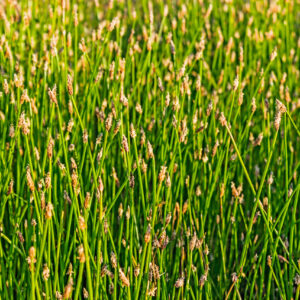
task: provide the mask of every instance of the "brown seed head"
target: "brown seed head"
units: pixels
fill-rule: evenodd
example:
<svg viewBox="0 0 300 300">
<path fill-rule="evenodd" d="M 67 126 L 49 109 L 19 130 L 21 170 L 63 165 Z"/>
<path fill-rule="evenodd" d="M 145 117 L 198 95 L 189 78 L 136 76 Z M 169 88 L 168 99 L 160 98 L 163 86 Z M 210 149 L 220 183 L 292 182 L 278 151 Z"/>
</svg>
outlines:
<svg viewBox="0 0 300 300">
<path fill-rule="evenodd" d="M 147 153 L 149 158 L 152 159 L 154 158 L 154 155 L 152 146 L 150 142 L 148 140 L 147 143 Z"/>
<path fill-rule="evenodd" d="M 182 278 L 177 279 L 177 281 L 176 281 L 174 286 L 177 288 L 183 287 L 184 283 L 184 277 L 180 277 Z"/>
<path fill-rule="evenodd" d="M 47 189 L 51 188 L 51 175 L 49 171 L 46 175 L 45 180 L 45 188 Z"/>
<path fill-rule="evenodd" d="M 86 259 L 85 256 L 84 248 L 82 244 L 81 244 L 78 249 L 78 258 L 80 262 L 80 263 L 84 263 Z"/>
<path fill-rule="evenodd" d="M 42 274 L 44 281 L 47 281 L 49 279 L 50 275 L 50 271 L 46 263 L 43 268 Z"/>
<path fill-rule="evenodd" d="M 34 185 L 34 183 L 31 176 L 30 168 L 31 167 L 27 166 L 26 173 L 27 184 L 31 192 L 33 192 L 35 188 Z"/>
<path fill-rule="evenodd" d="M 70 299 L 72 292 L 73 288 L 72 286 L 72 282 L 69 282 L 65 287 L 63 295 L 63 299 Z"/>
<path fill-rule="evenodd" d="M 50 101 L 54 103 L 56 105 L 58 105 L 56 93 L 56 84 L 55 84 L 52 89 L 52 91 L 49 87 L 48 90 L 48 94 L 50 98 Z"/>
<path fill-rule="evenodd" d="M 45 218 L 46 220 L 50 220 L 52 218 L 53 206 L 51 202 L 48 202 L 48 203 L 45 210 Z"/>
<path fill-rule="evenodd" d="M 122 283 L 124 287 L 125 286 L 129 287 L 130 285 L 129 279 L 127 278 L 121 268 L 119 268 L 119 276 Z"/>
<path fill-rule="evenodd" d="M 87 192 L 86 195 L 84 203 L 84 207 L 85 209 L 89 209 L 90 205 L 90 197 L 91 199 L 90 194 L 91 193 Z"/>
<path fill-rule="evenodd" d="M 130 129 L 130 134 L 131 138 L 134 138 L 132 139 L 136 138 L 136 132 L 134 128 L 134 126 L 131 122 Z"/>
<path fill-rule="evenodd" d="M 116 256 L 114 252 L 111 252 L 110 259 L 112 267 L 112 268 L 116 269 L 117 267 L 117 260 Z"/>
<path fill-rule="evenodd" d="M 220 122 L 223 127 L 227 125 L 227 122 L 225 116 L 223 112 L 221 112 L 219 119 Z"/>
<path fill-rule="evenodd" d="M 128 153 L 129 151 L 128 142 L 126 137 L 123 133 L 122 140 L 122 146 L 124 150 L 124 151 Z"/>
<path fill-rule="evenodd" d="M 80 230 L 84 231 L 87 227 L 85 221 L 84 217 L 81 215 L 80 214 L 79 219 L 78 221 Z"/>
<path fill-rule="evenodd" d="M 282 102 L 277 99 L 276 100 L 276 107 L 277 111 L 280 111 L 280 113 L 286 113 L 287 111 L 286 107 Z"/>
</svg>

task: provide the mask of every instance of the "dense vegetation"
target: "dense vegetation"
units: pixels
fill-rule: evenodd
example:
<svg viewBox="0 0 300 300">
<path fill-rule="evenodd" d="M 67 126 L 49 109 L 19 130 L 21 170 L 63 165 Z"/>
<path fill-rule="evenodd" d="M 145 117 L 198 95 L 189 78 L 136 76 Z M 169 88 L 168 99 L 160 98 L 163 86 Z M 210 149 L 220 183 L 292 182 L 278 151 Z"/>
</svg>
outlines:
<svg viewBox="0 0 300 300">
<path fill-rule="evenodd" d="M 299 0 L 266 1 L 216 0 L 138 1 L 2 0 L 0 6 L 0 299 L 147 299 L 152 297 L 166 299 L 300 299 L 300 221 L 299 217 L 300 115 L 300 35 Z"/>
</svg>

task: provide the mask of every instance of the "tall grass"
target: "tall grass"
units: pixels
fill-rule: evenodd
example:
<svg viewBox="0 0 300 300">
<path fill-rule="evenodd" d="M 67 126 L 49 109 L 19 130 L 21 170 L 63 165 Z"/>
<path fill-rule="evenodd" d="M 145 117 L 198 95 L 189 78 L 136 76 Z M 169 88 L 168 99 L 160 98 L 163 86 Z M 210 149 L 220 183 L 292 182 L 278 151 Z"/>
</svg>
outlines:
<svg viewBox="0 0 300 300">
<path fill-rule="evenodd" d="M 299 1 L 195 1 L 123 1 L 73 1 L 3 0 L 0 4 L 0 272 L 0 299 L 146 299 L 153 297 L 165 299 L 299 299 L 300 285 L 299 168 L 300 164 L 299 71 L 300 46 Z"/>
</svg>

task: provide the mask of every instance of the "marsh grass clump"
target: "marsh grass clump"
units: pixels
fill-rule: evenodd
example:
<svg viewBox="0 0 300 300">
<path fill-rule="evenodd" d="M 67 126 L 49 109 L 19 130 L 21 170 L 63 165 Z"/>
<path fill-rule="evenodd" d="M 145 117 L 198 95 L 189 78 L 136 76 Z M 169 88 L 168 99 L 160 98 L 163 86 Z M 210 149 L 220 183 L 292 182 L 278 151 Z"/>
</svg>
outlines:
<svg viewBox="0 0 300 300">
<path fill-rule="evenodd" d="M 149 299 L 299 299 L 300 295 L 300 229 L 299 215 L 300 117 L 300 70 L 299 1 L 289 0 L 259 1 L 219 0 L 171 1 L 149 0 L 71 1 L 1 0 L 0 8 L 0 299 Z"/>
</svg>

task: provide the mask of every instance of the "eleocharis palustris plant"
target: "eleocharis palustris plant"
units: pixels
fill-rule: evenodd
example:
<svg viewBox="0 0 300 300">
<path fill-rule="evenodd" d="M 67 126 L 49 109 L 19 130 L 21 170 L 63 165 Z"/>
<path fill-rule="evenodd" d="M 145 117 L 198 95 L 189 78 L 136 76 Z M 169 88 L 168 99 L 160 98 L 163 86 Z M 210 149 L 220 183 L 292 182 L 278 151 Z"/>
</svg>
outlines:
<svg viewBox="0 0 300 300">
<path fill-rule="evenodd" d="M 168 299 L 299 299 L 300 287 L 299 169 L 300 165 L 299 70 L 300 48 L 299 1 L 292 0 L 256 1 L 223 0 L 134 1 L 130 0 L 85 1 L 81 0 L 21 1 L 2 0 L 0 7 L 0 299 Z"/>
</svg>

